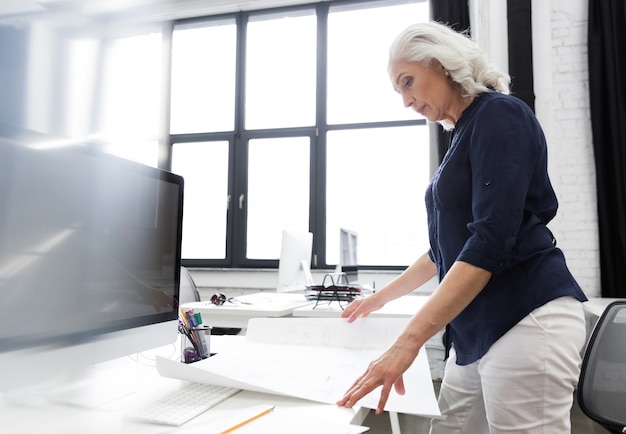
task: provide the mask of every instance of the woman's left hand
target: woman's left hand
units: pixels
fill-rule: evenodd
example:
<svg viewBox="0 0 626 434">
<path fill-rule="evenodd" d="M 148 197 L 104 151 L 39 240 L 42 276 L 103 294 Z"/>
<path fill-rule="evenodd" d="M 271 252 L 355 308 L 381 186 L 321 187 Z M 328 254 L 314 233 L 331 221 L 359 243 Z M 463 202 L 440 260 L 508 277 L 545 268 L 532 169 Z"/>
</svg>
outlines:
<svg viewBox="0 0 626 434">
<path fill-rule="evenodd" d="M 376 360 L 370 363 L 365 373 L 357 379 L 345 394 L 343 398 L 337 402 L 337 405 L 348 408 L 352 408 L 358 401 L 373 390 L 382 385 L 381 394 L 375 414 L 381 414 L 384 410 L 385 405 L 387 401 L 393 385 L 398 394 L 403 395 L 405 391 L 402 375 L 411 365 L 419 353 L 419 348 L 413 350 L 410 346 L 404 345 L 400 341 L 396 341 L 383 355 Z"/>
</svg>

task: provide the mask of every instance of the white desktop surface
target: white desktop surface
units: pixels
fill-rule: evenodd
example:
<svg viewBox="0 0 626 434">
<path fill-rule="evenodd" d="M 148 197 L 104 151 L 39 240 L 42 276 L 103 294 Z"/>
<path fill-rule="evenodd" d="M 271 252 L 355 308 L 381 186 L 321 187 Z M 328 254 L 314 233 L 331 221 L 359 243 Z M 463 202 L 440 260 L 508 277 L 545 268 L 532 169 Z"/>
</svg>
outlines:
<svg viewBox="0 0 626 434">
<path fill-rule="evenodd" d="M 407 295 L 391 301 L 377 311 L 373 312 L 368 316 L 374 318 L 378 317 L 399 318 L 405 318 L 412 317 L 425 303 L 428 300 L 429 296 Z M 344 307 L 348 304 L 345 302 L 340 303 L 336 301 L 329 302 L 327 301 L 320 301 L 316 306 L 315 302 L 305 306 L 294 309 L 292 315 L 295 317 L 324 317 L 328 318 L 341 316 L 342 310 L 342 306 Z"/>
<path fill-rule="evenodd" d="M 252 294 L 235 297 L 221 305 L 215 305 L 208 301 L 193 302 L 182 304 L 180 308 L 193 310 L 201 313 L 204 323 L 213 327 L 223 327 L 246 328 L 249 318 L 264 317 L 272 318 L 290 316 L 295 309 L 312 304 L 302 293 L 259 292 Z"/>
<path fill-rule="evenodd" d="M 194 431 L 193 427 L 202 427 L 202 432 L 211 433 L 209 428 L 220 421 L 261 404 L 275 405 L 277 414 L 291 418 L 295 421 L 301 421 L 306 417 L 312 417 L 344 424 L 360 424 L 368 412 L 360 409 L 350 409 L 294 398 L 247 391 L 242 391 L 178 428 L 135 421 L 128 416 L 133 410 L 187 383 L 181 380 L 159 377 L 155 367 L 150 365 L 150 359 L 141 361 L 127 357 L 100 365 L 96 369 L 98 379 L 126 385 L 131 393 L 123 397 L 118 397 L 108 404 L 101 404 L 95 409 L 90 409 L 49 402 L 36 395 L 31 397 L 8 394 L 4 396 L 0 395 L 0 431 L 13 434 L 31 433 L 70 434 L 76 433 L 105 434 L 146 434 Z M 159 349 L 159 354 L 166 353 L 173 357 L 178 351 L 173 347 Z M 219 339 L 215 339 L 215 343 L 219 349 Z"/>
</svg>

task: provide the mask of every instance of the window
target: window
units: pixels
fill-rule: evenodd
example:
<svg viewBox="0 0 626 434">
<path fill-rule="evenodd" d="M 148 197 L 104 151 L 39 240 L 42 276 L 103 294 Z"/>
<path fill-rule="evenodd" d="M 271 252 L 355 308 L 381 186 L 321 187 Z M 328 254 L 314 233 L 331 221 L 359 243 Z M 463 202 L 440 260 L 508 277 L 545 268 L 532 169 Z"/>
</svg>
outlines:
<svg viewBox="0 0 626 434">
<path fill-rule="evenodd" d="M 173 149 L 172 172 L 185 174 L 184 201 L 184 234 L 182 248 L 182 256 L 186 258 L 207 258 L 226 259 L 227 210 L 229 151 L 229 143 L 225 141 L 182 143 L 175 144 Z"/>
<path fill-rule="evenodd" d="M 163 86 L 162 65 L 162 32 L 151 32 L 142 34 L 112 39 L 108 43 L 103 64 L 101 104 L 102 109 L 97 127 L 98 134 L 104 149 L 110 153 L 156 167 L 158 165 L 159 135 L 161 131 L 161 98 Z"/>
<path fill-rule="evenodd" d="M 183 264 L 190 266 L 249 267 L 277 267 L 283 228 L 314 233 L 314 268 L 331 268 L 338 262 L 340 227 L 359 233 L 359 266 L 375 268 L 393 268 L 409 266 L 427 247 L 423 194 L 430 176 L 429 134 L 425 119 L 403 107 L 387 76 L 387 49 L 398 32 L 410 23 L 429 19 L 429 8 L 426 0 L 335 1 L 182 20 L 167 24 L 160 30 L 113 39 L 104 44 L 102 86 L 98 130 L 105 145 L 113 153 L 180 173 L 185 179 Z"/>
<path fill-rule="evenodd" d="M 428 130 L 424 123 L 393 127 L 393 121 L 416 120 L 416 113 L 405 108 L 392 88 L 387 72 L 387 59 L 389 47 L 399 31 L 415 21 L 428 19 L 428 3 L 402 3 L 390 7 L 356 8 L 352 5 L 331 6 L 328 17 L 328 89 L 327 96 L 328 124 L 346 127 L 329 131 L 326 138 L 327 157 L 326 220 L 326 264 L 338 263 L 340 227 L 349 228 L 359 234 L 358 257 L 359 265 L 378 265 L 383 266 L 410 265 L 428 245 L 423 193 L 429 179 L 429 147 Z M 354 129 L 346 128 L 355 125 L 363 125 Z"/>
<path fill-rule="evenodd" d="M 245 106 L 245 124 L 247 130 L 260 129 L 311 126 L 315 124 L 316 95 L 316 35 L 317 22 L 314 8 L 301 11 L 271 14 L 250 15 L 247 25 L 246 49 Z"/>
<path fill-rule="evenodd" d="M 403 1 L 329 2 L 175 22 L 172 37 L 171 124 L 172 170 L 184 176 L 186 182 L 183 263 L 193 266 L 273 267 L 279 262 L 282 229 L 310 230 L 314 235 L 314 268 L 333 267 L 339 259 L 339 228 L 348 228 L 359 233 L 359 266 L 377 268 L 405 267 L 428 248 L 423 193 L 430 177 L 429 136 L 425 119 L 403 107 L 387 76 L 387 49 L 398 32 L 412 22 L 429 19 L 427 1 Z"/>
<path fill-rule="evenodd" d="M 210 23 L 178 25 L 173 33 L 170 126 L 170 134 L 234 131 L 235 104 L 236 46 L 237 29 L 234 18 Z"/>
<path fill-rule="evenodd" d="M 309 225 L 310 145 L 310 137 L 291 137 L 287 138 L 254 139 L 249 142 L 248 196 L 247 217 L 248 224 L 247 233 L 247 257 L 254 259 L 276 259 L 280 252 L 283 229 L 292 229 L 304 232 L 308 231 Z"/>
<path fill-rule="evenodd" d="M 423 201 L 423 191 L 429 180 L 428 131 L 423 125 L 411 126 L 329 131 L 327 143 L 327 190 L 326 237 L 327 263 L 336 264 L 339 258 L 340 228 L 348 228 L 359 234 L 358 263 L 384 266 L 407 265 L 416 259 L 420 251 L 425 252 L 428 244 L 426 216 Z"/>
<path fill-rule="evenodd" d="M 415 119 L 415 113 L 404 108 L 392 88 L 387 72 L 387 62 L 389 46 L 400 31 L 413 22 L 428 20 L 428 4 L 424 2 L 402 4 L 387 7 L 355 8 L 351 5 L 343 6 L 331 6 L 328 17 L 328 124 L 340 124 L 405 120 Z"/>
</svg>

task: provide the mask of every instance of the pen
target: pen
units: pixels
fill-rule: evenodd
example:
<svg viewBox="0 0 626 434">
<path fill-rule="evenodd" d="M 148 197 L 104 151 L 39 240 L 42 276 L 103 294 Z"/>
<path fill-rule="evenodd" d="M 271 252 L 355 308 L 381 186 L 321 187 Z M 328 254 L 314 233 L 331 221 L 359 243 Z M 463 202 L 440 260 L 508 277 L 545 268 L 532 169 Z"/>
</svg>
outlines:
<svg viewBox="0 0 626 434">
<path fill-rule="evenodd" d="M 225 434 L 230 433 L 235 430 L 253 421 L 254 420 L 259 418 L 269 413 L 274 410 L 274 406 L 272 406 L 255 415 L 237 424 L 230 428 L 226 429 L 226 430 L 219 433 L 220 434 Z"/>
</svg>

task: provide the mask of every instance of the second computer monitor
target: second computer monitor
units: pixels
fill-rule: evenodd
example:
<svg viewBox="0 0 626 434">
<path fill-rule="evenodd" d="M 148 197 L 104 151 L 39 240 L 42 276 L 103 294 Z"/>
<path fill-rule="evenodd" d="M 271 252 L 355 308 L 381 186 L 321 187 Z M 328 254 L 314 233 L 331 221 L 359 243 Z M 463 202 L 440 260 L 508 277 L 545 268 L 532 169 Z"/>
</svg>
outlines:
<svg viewBox="0 0 626 434">
<path fill-rule="evenodd" d="M 340 228 L 340 258 L 339 267 L 341 272 L 345 273 L 350 283 L 358 281 L 358 264 L 357 253 L 358 235 L 355 231 L 344 228 Z"/>
<path fill-rule="evenodd" d="M 296 291 L 305 289 L 307 285 L 312 284 L 310 269 L 310 265 L 312 252 L 312 234 L 309 232 L 300 232 L 288 230 L 283 230 L 281 252 L 279 263 L 278 281 L 277 292 L 283 292 Z"/>
</svg>

